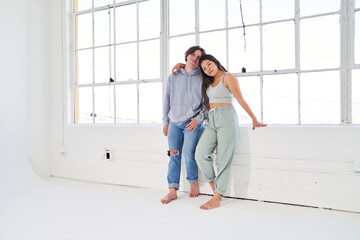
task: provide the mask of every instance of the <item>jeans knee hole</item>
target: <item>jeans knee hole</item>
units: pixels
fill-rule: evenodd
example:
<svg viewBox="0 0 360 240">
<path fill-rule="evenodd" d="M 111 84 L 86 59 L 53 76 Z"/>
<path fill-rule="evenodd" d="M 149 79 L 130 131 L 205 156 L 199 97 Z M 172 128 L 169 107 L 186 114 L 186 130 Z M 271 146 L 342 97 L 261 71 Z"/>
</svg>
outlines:
<svg viewBox="0 0 360 240">
<path fill-rule="evenodd" d="M 179 153 L 179 151 L 177 150 L 168 150 L 167 155 L 169 156 L 178 155 Z"/>
</svg>

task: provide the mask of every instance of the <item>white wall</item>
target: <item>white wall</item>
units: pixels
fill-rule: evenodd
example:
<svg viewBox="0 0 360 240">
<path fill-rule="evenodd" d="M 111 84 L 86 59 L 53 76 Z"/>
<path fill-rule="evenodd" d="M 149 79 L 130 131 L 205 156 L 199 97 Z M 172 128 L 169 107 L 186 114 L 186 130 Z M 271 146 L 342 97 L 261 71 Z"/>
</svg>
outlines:
<svg viewBox="0 0 360 240">
<path fill-rule="evenodd" d="M 50 113 L 51 105 L 50 97 L 51 91 L 51 63 L 50 59 L 51 55 L 50 16 L 49 11 L 51 2 L 44 0 L 29 1 L 22 0 L 18 1 L 0 1 L 0 29 L 1 33 L 0 44 L 0 88 L 1 94 L 0 109 L 1 113 L 0 124 L 0 176 L 1 192 L 15 191 L 28 188 L 32 183 L 28 179 L 34 179 L 29 166 L 33 165 L 38 175 L 45 178 L 50 176 L 50 151 L 51 132 L 49 120 L 51 117 Z"/>
<path fill-rule="evenodd" d="M 233 174 L 227 195 L 245 198 L 346 210 L 359 212 L 360 191 L 358 191 L 360 183 L 360 174 L 353 171 L 353 161 L 360 157 L 360 128 L 332 126 L 328 127 L 285 127 L 273 126 L 253 131 L 249 127 L 243 126 L 240 130 L 240 137 L 233 164 Z M 65 143 L 68 151 L 64 154 L 57 153 L 53 160 L 53 174 L 57 176 L 101 182 L 137 186 L 160 188 L 167 189 L 166 176 L 168 158 L 165 153 L 167 149 L 167 140 L 162 134 L 162 126 L 144 127 L 75 127 L 68 126 L 65 132 Z M 102 148 L 109 148 L 112 152 L 113 161 L 104 159 Z M 185 179 L 186 173 L 183 167 L 181 184 L 183 190 L 188 190 L 189 186 Z M 200 176 L 201 192 L 210 193 L 210 189 Z"/>
<path fill-rule="evenodd" d="M 63 47 L 68 48 L 63 42 L 63 29 L 62 0 L 41 0 L 31 1 L 21 0 L 16 2 L 8 1 L 0 1 L 0 29 L 3 34 L 0 40 L 1 112 L 0 125 L 1 129 L 0 192 L 26 188 L 32 184 L 28 180 L 31 174 L 28 167 L 30 162 L 39 176 L 45 177 L 50 175 L 91 181 L 166 189 L 166 177 L 168 157 L 164 154 L 167 149 L 167 140 L 162 134 L 162 126 L 134 126 L 130 127 L 108 126 L 87 127 L 69 125 L 64 114 L 64 104 L 70 102 L 66 90 L 66 76 L 63 62 Z M 350 127 L 328 126 L 322 127 L 272 126 L 254 131 L 245 126 L 240 128 L 240 137 L 233 165 L 233 175 L 227 195 L 255 199 L 333 208 L 360 212 L 360 191 L 360 174 L 353 171 L 352 162 L 360 159 L 360 127 Z M 112 149 L 113 160 L 104 160 L 102 148 Z M 183 190 L 188 190 L 188 185 L 183 171 L 181 186 Z M 211 191 L 200 176 L 202 193 Z M 65 153 L 60 153 L 58 147 L 63 145 L 67 148 Z"/>
</svg>

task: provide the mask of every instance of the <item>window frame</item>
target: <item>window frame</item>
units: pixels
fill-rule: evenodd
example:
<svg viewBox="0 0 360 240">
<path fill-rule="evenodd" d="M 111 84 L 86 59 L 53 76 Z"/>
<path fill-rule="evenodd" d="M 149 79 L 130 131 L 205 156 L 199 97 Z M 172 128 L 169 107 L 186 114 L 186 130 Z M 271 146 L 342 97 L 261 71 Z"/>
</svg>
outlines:
<svg viewBox="0 0 360 240">
<path fill-rule="evenodd" d="M 112 87 L 114 97 L 113 101 L 114 109 L 113 123 L 109 123 L 118 125 L 129 123 L 117 123 L 116 100 L 116 86 L 122 85 L 137 84 L 137 110 L 136 123 L 132 124 L 140 124 L 140 108 L 139 104 L 140 100 L 139 89 L 140 88 L 139 84 L 162 82 L 161 69 L 161 63 L 160 66 L 160 78 L 144 79 L 139 79 L 139 63 L 140 59 L 139 52 L 139 47 L 140 43 L 156 40 L 159 40 L 159 44 L 161 47 L 161 24 L 160 29 L 159 37 L 155 37 L 142 39 L 139 38 L 139 4 L 150 0 L 131 0 L 115 3 L 115 0 L 113 0 L 113 4 L 94 8 L 94 1 L 92 1 L 92 7 L 93 8 L 79 11 L 75 11 L 74 7 L 77 0 L 69 0 L 71 7 L 72 45 L 71 49 L 72 63 L 72 78 L 70 83 L 72 104 L 71 117 L 72 124 L 87 124 L 85 123 L 79 123 L 79 110 L 78 99 L 79 95 L 75 92 L 81 88 L 88 87 L 92 87 L 92 123 L 87 123 L 94 125 L 103 125 L 108 123 L 97 123 L 95 119 L 96 114 L 95 103 L 95 87 L 106 86 Z M 114 73 L 114 79 L 116 79 L 116 46 L 128 44 L 130 43 L 136 43 L 137 47 L 137 80 L 127 81 L 119 81 L 111 82 L 95 83 L 94 77 L 94 63 L 95 59 L 94 51 L 98 48 L 107 47 L 114 48 L 113 53 L 115 55 L 109 54 L 110 67 L 113 59 L 114 70 L 109 71 Z M 116 43 L 116 13 L 115 8 L 125 6 L 132 4 L 136 4 L 137 18 L 137 39 L 134 41 Z M 94 39 L 95 39 L 94 32 L 94 13 L 105 10 L 112 10 L 113 19 L 112 20 L 113 26 L 109 25 L 109 32 L 113 27 L 113 42 L 105 45 L 95 46 Z M 92 64 L 93 68 L 92 75 L 92 83 L 79 84 L 75 82 L 78 80 L 77 57 L 77 52 L 79 51 L 92 49 L 93 59 Z M 88 14 L 92 13 L 92 46 L 85 48 L 77 48 L 77 21 L 76 17 L 84 14 Z M 111 24 L 111 19 L 109 21 Z M 110 31 L 109 34 L 111 36 Z"/>
<path fill-rule="evenodd" d="M 259 120 L 263 122 L 263 77 L 269 75 L 286 74 L 293 73 L 298 75 L 298 120 L 297 124 L 278 124 L 281 125 L 297 125 L 301 126 L 314 125 L 318 125 L 322 126 L 327 125 L 357 125 L 352 122 L 352 101 L 351 96 L 352 70 L 356 69 L 360 69 L 360 64 L 356 64 L 354 57 L 355 13 L 360 11 L 360 8 L 355 8 L 355 0 L 340 0 L 339 11 L 330 12 L 308 16 L 300 16 L 300 0 L 293 0 L 295 4 L 295 18 L 277 20 L 268 22 L 262 22 L 262 17 L 260 12 L 260 23 L 246 25 L 246 27 L 259 26 L 260 32 L 260 71 L 248 72 L 233 72 L 234 76 L 239 78 L 244 77 L 255 76 L 259 77 L 260 85 L 260 112 Z M 309 70 L 301 70 L 300 65 L 300 20 L 326 16 L 335 15 L 339 14 L 340 28 L 340 66 L 336 68 L 317 69 Z M 319 72 L 324 71 L 336 71 L 340 72 L 340 119 L 339 124 L 301 124 L 301 98 L 300 77 L 302 73 Z M 195 35 L 196 43 L 199 46 L 201 34 L 220 31 L 226 31 L 226 63 L 224 64 L 228 69 L 229 63 L 229 30 L 238 29 L 243 29 L 242 25 L 228 27 L 228 20 L 225 28 L 202 31 L 199 27 L 199 0 L 194 0 L 195 8 L 195 27 L 194 32 L 169 36 L 169 0 L 160 0 L 160 34 L 158 38 L 142 40 L 137 39 L 137 45 L 142 41 L 148 41 L 156 39 L 160 39 L 160 78 L 143 80 L 139 79 L 131 83 L 125 82 L 98 83 L 88 84 L 76 84 L 76 54 L 69 54 L 74 56 L 71 61 L 72 81 L 70 84 L 71 94 L 71 124 L 84 124 L 75 122 L 76 103 L 75 90 L 84 87 L 92 87 L 93 90 L 95 86 L 113 86 L 115 95 L 115 86 L 125 84 L 137 84 L 137 97 L 138 101 L 137 118 L 137 125 L 141 124 L 139 121 L 139 84 L 150 82 L 161 82 L 163 87 L 162 91 L 164 96 L 166 82 L 169 72 L 169 60 L 169 40 L 172 38 L 191 35 Z M 263 42 L 262 29 L 265 25 L 291 21 L 295 23 L 295 68 L 290 69 L 268 70 L 263 70 Z M 130 4 L 148 1 L 149 0 L 130 0 L 123 2 L 115 3 L 110 5 L 77 12 L 72 11 L 70 25 L 73 37 L 71 51 L 75 53 L 76 31 L 76 22 L 75 17 L 78 15 L 108 9 Z M 130 125 L 125 123 L 116 123 L 116 97 L 114 97 L 114 123 L 117 125 Z M 225 0 L 225 14 L 227 20 L 228 18 L 228 0 Z M 93 116 L 93 121 L 90 125 L 99 125 Z M 259 9 L 261 9 L 262 0 L 259 0 Z M 71 6 L 74 6 L 73 0 L 69 0 Z M 113 46 L 119 45 L 114 41 Z M 93 43 L 92 50 L 96 48 Z M 117 16 L 114 12 L 114 18 Z M 137 59 L 139 64 L 139 55 Z"/>
</svg>

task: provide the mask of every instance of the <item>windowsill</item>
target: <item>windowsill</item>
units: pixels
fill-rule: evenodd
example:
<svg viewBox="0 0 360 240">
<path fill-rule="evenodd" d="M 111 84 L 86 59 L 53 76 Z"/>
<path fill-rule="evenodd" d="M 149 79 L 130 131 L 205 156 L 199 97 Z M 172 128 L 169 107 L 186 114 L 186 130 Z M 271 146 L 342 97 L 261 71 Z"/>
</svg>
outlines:
<svg viewBox="0 0 360 240">
<path fill-rule="evenodd" d="M 360 128 L 360 124 L 343 125 L 339 124 L 305 124 L 301 125 L 289 124 L 268 124 L 267 128 Z M 138 124 L 134 123 L 124 124 L 91 124 L 85 123 L 81 124 L 77 124 L 71 123 L 73 124 L 68 124 L 67 127 L 105 127 L 126 128 L 136 128 L 141 127 L 139 128 L 146 127 L 144 128 L 151 127 L 161 127 L 164 125 L 160 124 Z M 242 128 L 252 127 L 252 125 L 250 124 L 239 124 L 239 127 Z"/>
</svg>

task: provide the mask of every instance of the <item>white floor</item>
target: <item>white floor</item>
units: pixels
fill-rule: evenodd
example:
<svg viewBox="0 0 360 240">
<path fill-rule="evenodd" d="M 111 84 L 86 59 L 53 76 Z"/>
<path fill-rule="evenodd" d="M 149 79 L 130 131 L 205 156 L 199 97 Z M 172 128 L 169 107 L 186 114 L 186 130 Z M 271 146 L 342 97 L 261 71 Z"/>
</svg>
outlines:
<svg viewBox="0 0 360 240">
<path fill-rule="evenodd" d="M 199 206 L 211 197 L 203 195 L 195 199 L 188 198 L 187 193 L 179 192 L 179 199 L 167 205 L 161 205 L 160 200 L 167 191 L 163 190 L 146 189 L 91 183 L 56 178 L 52 178 L 43 186 L 37 189 L 18 194 L 0 195 L 0 240 L 70 240 L 148 239 L 243 239 L 306 240 L 311 239 L 322 240 L 360 240 L 360 214 L 278 204 L 225 198 L 220 208 L 208 211 L 199 210 Z"/>
</svg>

